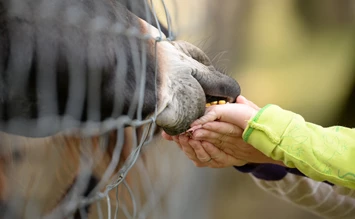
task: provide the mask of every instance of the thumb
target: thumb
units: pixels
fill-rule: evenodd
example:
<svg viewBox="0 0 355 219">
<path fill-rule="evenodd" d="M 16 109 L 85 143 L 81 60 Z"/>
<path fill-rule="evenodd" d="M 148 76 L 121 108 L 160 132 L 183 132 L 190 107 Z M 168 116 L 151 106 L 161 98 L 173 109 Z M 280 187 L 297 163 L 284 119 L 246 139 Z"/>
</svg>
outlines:
<svg viewBox="0 0 355 219">
<path fill-rule="evenodd" d="M 255 104 L 247 99 L 243 96 L 239 95 L 241 96 L 238 96 L 236 102 L 238 103 L 247 105 L 257 110 L 258 110 L 261 108 L 259 107 Z"/>
<path fill-rule="evenodd" d="M 240 95 L 239 95 L 236 100 L 237 103 L 244 104 L 248 105 L 248 101 L 244 96 Z"/>
</svg>

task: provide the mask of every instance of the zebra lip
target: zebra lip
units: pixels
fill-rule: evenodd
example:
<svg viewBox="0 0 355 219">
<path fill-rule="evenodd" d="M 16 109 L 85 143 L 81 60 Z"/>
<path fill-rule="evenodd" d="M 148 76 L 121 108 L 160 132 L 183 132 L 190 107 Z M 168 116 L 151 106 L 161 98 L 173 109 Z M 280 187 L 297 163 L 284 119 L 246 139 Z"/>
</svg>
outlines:
<svg viewBox="0 0 355 219">
<path fill-rule="evenodd" d="M 192 71 L 192 75 L 198 82 L 202 88 L 205 94 L 206 99 L 206 103 L 214 102 L 215 101 L 224 100 L 231 103 L 236 101 L 236 99 L 241 93 L 241 89 L 237 81 L 230 77 L 222 73 L 215 70 L 210 71 L 206 72 L 196 70 Z"/>
</svg>

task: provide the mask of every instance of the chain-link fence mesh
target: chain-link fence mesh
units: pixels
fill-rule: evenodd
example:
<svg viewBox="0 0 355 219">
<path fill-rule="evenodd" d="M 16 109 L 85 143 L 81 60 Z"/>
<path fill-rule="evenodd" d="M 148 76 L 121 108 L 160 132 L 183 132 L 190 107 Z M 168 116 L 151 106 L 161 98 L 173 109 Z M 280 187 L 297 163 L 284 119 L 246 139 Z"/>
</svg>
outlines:
<svg viewBox="0 0 355 219">
<path fill-rule="evenodd" d="M 152 139 L 155 119 L 154 110 L 152 115 L 140 115 L 140 108 L 148 105 L 141 102 L 144 81 L 157 75 L 156 68 L 150 64 L 160 61 L 152 57 L 156 45 L 160 45 L 167 40 L 174 41 L 175 30 L 184 35 L 179 37 L 201 47 L 213 57 L 220 51 L 229 51 L 211 61 L 222 67 L 224 57 L 230 59 L 228 73 L 238 73 L 238 79 L 244 86 L 244 94 L 260 105 L 272 101 L 300 112 L 307 117 L 326 125 L 345 120 L 349 122 L 353 111 L 346 108 L 341 120 L 333 118 L 342 102 L 353 77 L 353 38 L 354 2 L 332 0 L 321 4 L 308 0 L 278 0 L 274 2 L 233 0 L 216 1 L 206 0 L 168 0 L 25 0 L 0 0 L 0 218 L 251 218 L 259 218 L 271 216 L 275 218 L 316 218 L 299 209 L 265 194 L 255 186 L 248 176 L 236 173 L 234 169 L 200 169 L 195 167 L 178 148 L 155 139 L 148 149 L 147 144 Z M 102 92 L 97 85 L 102 79 L 95 74 L 97 64 L 110 55 L 117 57 L 120 77 L 103 79 L 116 85 L 113 93 L 123 95 L 112 103 L 113 114 L 99 104 Z M 115 14 L 123 7 L 159 29 L 154 36 L 137 28 L 137 20 L 127 18 L 125 10 Z M 138 79 L 125 90 L 126 76 Z M 314 85 L 321 78 L 326 81 L 321 88 L 314 90 Z M 83 62 L 84 55 L 90 57 L 90 63 Z M 285 92 L 280 93 L 278 88 L 286 87 Z M 113 39 L 118 39 L 116 44 L 108 44 Z M 15 102 L 7 101 L 8 96 L 14 98 Z M 182 26 L 176 29 L 176 22 L 181 22 Z M 112 65 L 98 74 L 108 72 Z M 293 95 L 302 91 L 305 95 Z M 334 103 L 329 106 L 329 97 Z M 329 87 L 337 88 L 329 92 Z M 38 64 L 33 65 L 34 58 Z M 316 112 L 323 109 L 322 114 Z M 299 89 L 300 83 L 304 89 Z"/>
<path fill-rule="evenodd" d="M 1 120 L 0 177 L 0 204 L 1 218 L 147 218 L 155 208 L 160 196 L 164 191 L 164 183 L 157 185 L 151 182 L 144 161 L 140 156 L 144 146 L 152 140 L 156 129 L 155 124 L 157 105 L 146 106 L 148 102 L 156 104 L 158 77 L 157 73 L 156 46 L 160 41 L 173 40 L 170 14 L 164 1 L 126 0 L 75 1 L 69 0 L 5 0 L 0 2 L 1 48 L 0 79 L 2 103 L 0 109 Z M 158 36 L 151 36 L 148 31 L 142 31 L 142 24 L 134 16 L 138 16 L 158 29 Z M 164 27 L 159 21 L 155 8 L 157 4 L 164 9 Z M 134 164 L 139 174 L 126 176 Z M 110 71 L 115 71 L 116 78 L 111 76 Z"/>
</svg>

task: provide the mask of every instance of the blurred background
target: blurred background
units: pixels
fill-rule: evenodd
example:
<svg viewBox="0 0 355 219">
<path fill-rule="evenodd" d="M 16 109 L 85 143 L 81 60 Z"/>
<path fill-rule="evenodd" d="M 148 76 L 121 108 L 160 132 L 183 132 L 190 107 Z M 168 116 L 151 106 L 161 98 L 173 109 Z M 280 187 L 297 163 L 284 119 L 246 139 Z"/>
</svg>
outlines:
<svg viewBox="0 0 355 219">
<path fill-rule="evenodd" d="M 199 47 L 207 53 L 217 68 L 235 78 L 241 84 L 242 94 L 260 106 L 273 103 L 303 115 L 305 119 L 323 126 L 343 125 L 355 128 L 355 0 L 188 0 L 152 0 L 158 15 L 163 23 L 166 16 L 163 3 L 165 2 L 173 23 L 173 30 L 178 40 L 185 40 Z M 148 147 L 144 147 L 143 155 L 138 160 L 128 175 L 127 182 L 120 185 L 120 196 L 116 202 L 104 199 L 92 205 L 93 211 L 92 218 L 107 218 L 94 216 L 104 209 L 115 209 L 117 203 L 123 205 L 120 214 L 137 209 L 137 215 L 128 218 L 140 218 L 163 219 L 295 219 L 318 219 L 320 218 L 266 193 L 257 187 L 249 175 L 239 173 L 233 168 L 218 169 L 198 168 L 184 155 L 176 145 L 157 137 Z M 10 163 L 11 180 L 8 184 L 10 192 L 16 191 L 12 205 L 16 207 L 26 204 L 18 202 L 16 197 L 23 193 L 44 202 L 45 207 L 54 205 L 67 190 L 69 185 L 74 182 L 80 159 L 81 150 L 86 151 L 85 145 L 75 139 L 45 139 L 39 140 L 17 139 L 12 146 L 4 136 L 0 134 L 0 140 L 11 149 L 13 160 L 22 160 L 26 162 L 11 162 L 0 157 L 0 183 L 5 181 L 3 166 Z M 108 166 L 108 158 L 102 159 L 99 156 L 97 173 Z M 37 214 L 36 210 L 29 203 L 25 213 Z M 6 191 L 7 185 L 0 184 L 0 193 Z M 1 199 L 4 194 L 0 194 L 0 219 L 4 213 L 1 207 Z M 129 136 L 125 136 L 126 143 L 131 143 Z M 0 152 L 5 153 L 5 148 L 0 146 Z M 18 148 L 12 153 L 12 147 Z M 81 147 L 68 147 L 72 145 Z"/>
<path fill-rule="evenodd" d="M 217 1 L 207 0 L 166 0 L 173 22 L 173 27 L 178 39 L 185 40 L 198 46 L 209 55 L 217 67 L 237 79 L 242 88 L 242 94 L 260 106 L 273 103 L 303 115 L 306 120 L 325 126 L 344 125 L 355 127 L 355 49 L 355 0 L 268 0 L 221 0 Z M 162 204 L 167 211 L 166 218 L 203 218 L 278 219 L 319 218 L 288 203 L 283 202 L 259 189 L 248 175 L 241 174 L 233 169 L 212 169 L 196 168 L 177 148 L 174 144 L 170 144 L 162 139 L 152 143 L 148 153 L 154 153 L 158 156 L 169 157 L 169 170 L 164 177 L 170 177 L 171 184 Z"/>
</svg>

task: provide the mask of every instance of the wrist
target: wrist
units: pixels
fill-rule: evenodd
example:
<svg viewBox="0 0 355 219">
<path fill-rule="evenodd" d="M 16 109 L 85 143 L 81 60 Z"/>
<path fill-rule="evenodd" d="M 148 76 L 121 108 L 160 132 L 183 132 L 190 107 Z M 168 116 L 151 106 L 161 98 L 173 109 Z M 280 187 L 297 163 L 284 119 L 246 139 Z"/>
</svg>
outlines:
<svg viewBox="0 0 355 219">
<path fill-rule="evenodd" d="M 252 121 L 257 114 L 258 114 L 259 110 L 253 109 L 251 109 L 249 115 L 247 116 L 246 117 L 244 120 L 241 128 L 244 130 L 247 129 L 249 122 L 250 121 Z"/>
<path fill-rule="evenodd" d="M 266 163 L 275 164 L 280 166 L 287 167 L 282 161 L 280 161 L 274 160 L 270 158 L 269 160 L 264 163 Z"/>
</svg>

